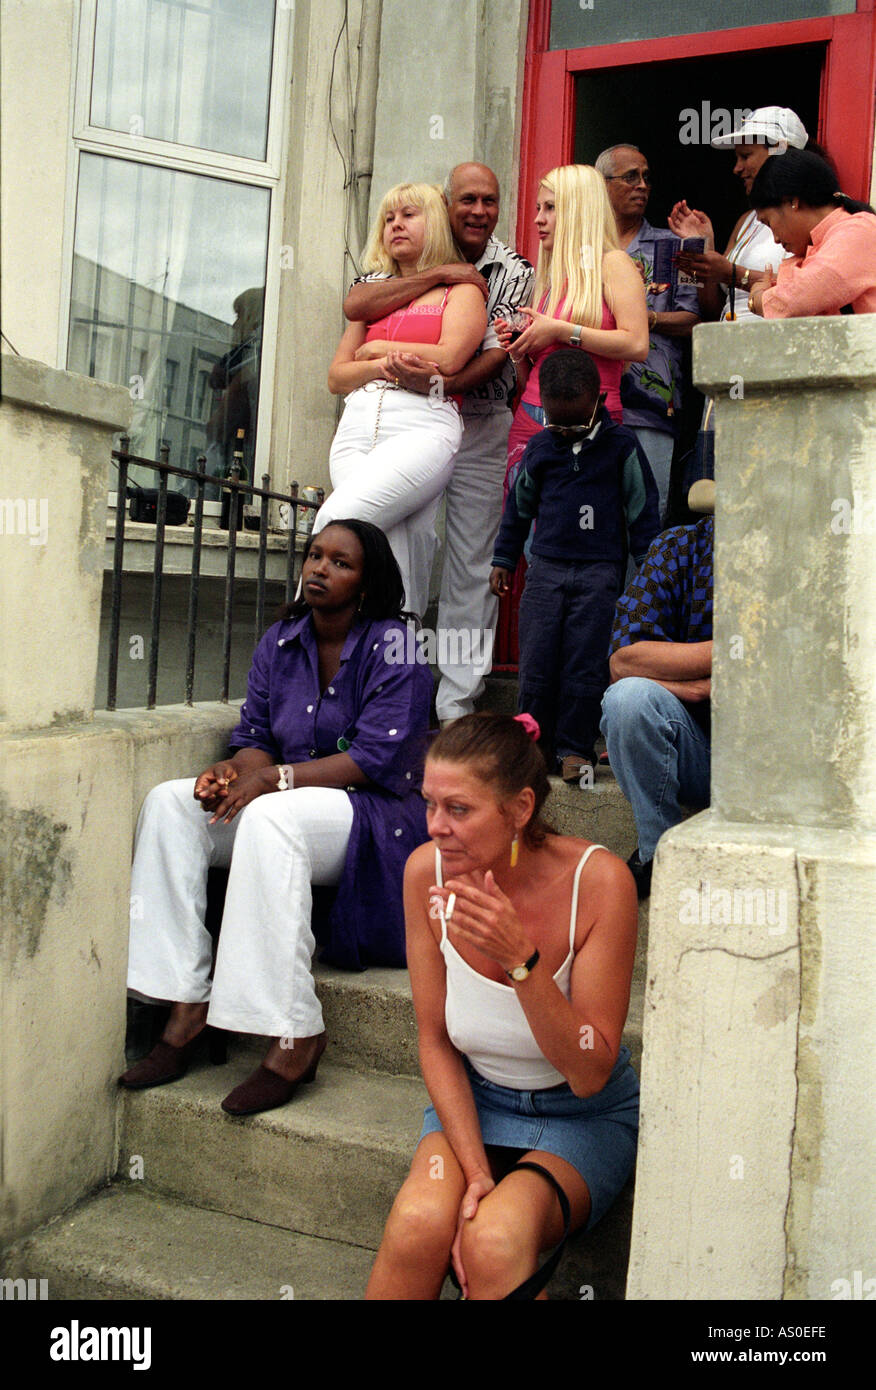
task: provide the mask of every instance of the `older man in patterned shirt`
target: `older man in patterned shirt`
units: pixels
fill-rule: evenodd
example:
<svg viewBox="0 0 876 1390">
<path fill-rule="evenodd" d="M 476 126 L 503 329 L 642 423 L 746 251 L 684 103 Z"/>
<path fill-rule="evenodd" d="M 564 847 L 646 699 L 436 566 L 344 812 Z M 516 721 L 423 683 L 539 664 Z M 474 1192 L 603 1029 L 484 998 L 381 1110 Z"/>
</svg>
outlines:
<svg viewBox="0 0 876 1390">
<path fill-rule="evenodd" d="M 613 772 L 633 808 L 639 843 L 628 863 L 635 878 L 640 899 L 649 895 L 654 851 L 662 833 L 682 820 L 682 805 L 708 806 L 710 791 L 710 695 L 712 655 L 713 567 L 714 518 L 707 515 L 695 524 L 670 528 L 654 540 L 641 567 L 617 604 L 610 659 L 611 685 L 604 695 L 602 727 Z"/>
</svg>

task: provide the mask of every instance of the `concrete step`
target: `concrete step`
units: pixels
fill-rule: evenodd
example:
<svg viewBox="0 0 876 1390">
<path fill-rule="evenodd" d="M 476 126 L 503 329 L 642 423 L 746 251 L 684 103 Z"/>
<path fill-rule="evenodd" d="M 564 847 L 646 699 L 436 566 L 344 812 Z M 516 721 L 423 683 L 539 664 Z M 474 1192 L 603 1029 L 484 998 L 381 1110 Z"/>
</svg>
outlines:
<svg viewBox="0 0 876 1390">
<path fill-rule="evenodd" d="M 70 1300 L 354 1300 L 362 1297 L 373 1260 L 373 1251 L 332 1239 L 316 1238 L 174 1200 L 135 1183 L 117 1183 L 103 1189 L 5 1253 L 2 1263 L 3 1277 L 47 1279 L 50 1300 Z"/>
<path fill-rule="evenodd" d="M 355 1071 L 323 1059 L 315 1083 L 301 1087 L 291 1104 L 241 1120 L 225 1115 L 219 1101 L 259 1063 L 259 1053 L 236 1049 L 225 1067 L 197 1066 L 179 1082 L 142 1092 L 126 1092 L 124 1097 L 119 1168 L 120 1177 L 141 1174 L 147 1187 L 183 1201 L 301 1233 L 377 1248 L 389 1208 L 406 1174 L 418 1138 L 426 1096 L 422 1083 L 413 1078 Z"/>
<path fill-rule="evenodd" d="M 315 964 L 314 971 L 317 993 L 322 1006 L 328 1041 L 327 1059 L 360 1070 L 371 1070 L 419 1078 L 417 1030 L 407 969 L 371 968 L 361 973 L 349 972 L 322 964 Z M 258 1046 L 265 1047 L 264 1040 L 258 1040 Z"/>
<path fill-rule="evenodd" d="M 496 713 L 507 713 L 512 715 L 517 713 L 518 680 L 515 673 L 492 674 L 485 678 L 485 689 L 478 703 L 478 709 Z"/>
<path fill-rule="evenodd" d="M 592 787 L 566 784 L 558 777 L 551 777 L 551 791 L 545 805 L 545 817 L 558 833 L 580 837 L 600 843 L 624 860 L 628 859 L 637 846 L 637 835 L 631 807 L 611 773 L 606 770 L 597 770 Z"/>
<path fill-rule="evenodd" d="M 182 1081 L 146 1092 L 125 1093 L 119 1175 L 124 1178 L 141 1171 L 143 1180 L 127 1185 L 233 1218 L 314 1238 L 320 1245 L 311 1252 L 316 1258 L 324 1244 L 377 1250 L 393 1199 L 406 1175 L 417 1142 L 426 1095 L 422 1083 L 406 1077 L 361 1072 L 322 1061 L 316 1082 L 301 1089 L 289 1106 L 243 1120 L 234 1120 L 219 1109 L 219 1100 L 254 1067 L 258 1055 L 242 1049 L 222 1068 L 194 1068 Z M 592 1235 L 578 1234 L 571 1243 L 550 1293 L 557 1298 L 623 1298 L 631 1226 L 632 1184 Z M 308 1265 L 308 1288 L 317 1286 L 319 1273 Z M 326 1259 L 344 1253 L 328 1249 Z"/>
<path fill-rule="evenodd" d="M 51 1301 L 272 1301 L 357 1301 L 363 1298 L 375 1251 L 331 1238 L 315 1238 L 176 1200 L 135 1182 L 116 1182 L 102 1189 L 4 1252 L 0 1264 L 3 1279 L 34 1279 Z M 575 1235 L 548 1290 L 552 1299 L 622 1299 L 629 1238 L 631 1196 L 629 1189 L 591 1236 Z M 448 1279 L 441 1296 L 448 1300 L 457 1297 Z"/>
</svg>

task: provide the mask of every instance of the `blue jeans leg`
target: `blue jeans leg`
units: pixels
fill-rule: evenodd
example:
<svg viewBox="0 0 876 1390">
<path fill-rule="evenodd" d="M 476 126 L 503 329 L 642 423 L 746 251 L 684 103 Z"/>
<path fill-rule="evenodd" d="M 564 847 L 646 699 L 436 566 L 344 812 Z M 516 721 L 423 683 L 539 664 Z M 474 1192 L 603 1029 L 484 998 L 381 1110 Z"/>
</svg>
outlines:
<svg viewBox="0 0 876 1390">
<path fill-rule="evenodd" d="M 518 631 L 520 658 L 518 689 L 518 710 L 532 715 L 540 725 L 542 750 L 549 761 L 553 755 L 564 619 L 563 566 L 532 556 L 519 606 Z"/>
<path fill-rule="evenodd" d="M 710 795 L 710 740 L 679 700 L 656 681 L 638 677 L 626 677 L 608 688 L 603 699 L 602 731 L 605 736 L 611 767 L 624 794 L 631 803 L 638 833 L 640 859 L 645 863 L 652 858 L 662 833 L 682 820 L 682 805 L 708 806 Z"/>
<path fill-rule="evenodd" d="M 665 525 L 671 473 L 671 467 L 675 441 L 672 433 L 645 426 L 633 426 L 632 430 L 648 459 L 658 491 L 660 524 Z"/>
<path fill-rule="evenodd" d="M 621 578 L 620 565 L 598 562 L 587 564 L 568 564 L 565 583 L 566 597 L 556 727 L 556 753 L 559 761 L 568 754 L 578 754 L 593 760 L 595 740 L 598 736 L 602 696 L 609 682 L 608 652 Z"/>
</svg>

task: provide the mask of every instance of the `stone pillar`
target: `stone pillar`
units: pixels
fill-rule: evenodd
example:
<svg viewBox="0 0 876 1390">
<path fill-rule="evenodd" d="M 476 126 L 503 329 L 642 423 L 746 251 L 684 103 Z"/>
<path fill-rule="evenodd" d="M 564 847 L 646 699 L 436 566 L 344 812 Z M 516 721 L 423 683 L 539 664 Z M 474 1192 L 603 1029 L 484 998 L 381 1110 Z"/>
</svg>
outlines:
<svg viewBox="0 0 876 1390">
<path fill-rule="evenodd" d="M 106 527 L 107 494 L 113 434 L 130 423 L 132 403 L 126 390 L 6 354 L 2 359 L 2 411 L 0 415 L 0 577 L 0 733 L 90 718 L 93 712 Z"/>
<path fill-rule="evenodd" d="M 694 332 L 694 380 L 716 397 L 716 521 L 712 809 L 669 832 L 658 846 L 653 884 L 643 1047 L 643 1105 L 628 1297 L 670 1299 L 848 1298 L 867 1276 L 875 1237 L 868 1148 L 873 1133 L 872 1032 L 873 963 L 872 904 L 876 895 L 876 619 L 876 317 L 863 316 L 703 326 Z"/>
</svg>

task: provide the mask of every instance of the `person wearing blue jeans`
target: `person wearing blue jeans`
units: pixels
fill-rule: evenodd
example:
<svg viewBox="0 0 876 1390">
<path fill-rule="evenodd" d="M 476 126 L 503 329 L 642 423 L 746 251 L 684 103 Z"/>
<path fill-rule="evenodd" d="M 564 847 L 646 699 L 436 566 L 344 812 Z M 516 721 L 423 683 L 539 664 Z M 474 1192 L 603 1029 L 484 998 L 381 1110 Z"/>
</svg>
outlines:
<svg viewBox="0 0 876 1390">
<path fill-rule="evenodd" d="M 636 880 L 640 898 L 648 897 L 654 852 L 662 833 L 682 820 L 682 805 L 708 806 L 710 773 L 710 693 L 712 650 L 713 570 L 713 518 L 707 515 L 694 525 L 674 527 L 656 537 L 641 567 L 617 604 L 609 665 L 612 683 L 604 695 L 601 725 L 612 769 L 634 812 L 639 846 L 628 862 Z"/>
</svg>

